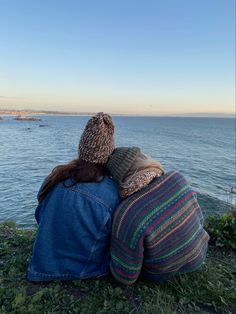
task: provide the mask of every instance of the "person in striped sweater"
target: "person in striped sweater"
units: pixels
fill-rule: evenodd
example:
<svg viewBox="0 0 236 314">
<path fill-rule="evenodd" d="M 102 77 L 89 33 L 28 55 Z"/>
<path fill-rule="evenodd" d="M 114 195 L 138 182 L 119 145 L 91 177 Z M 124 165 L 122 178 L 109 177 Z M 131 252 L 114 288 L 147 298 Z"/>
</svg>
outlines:
<svg viewBox="0 0 236 314">
<path fill-rule="evenodd" d="M 143 153 L 136 147 L 120 147 L 115 149 L 108 162 L 107 167 L 113 178 L 120 185 L 120 194 L 123 200 L 115 212 L 113 220 L 111 247 L 111 258 L 110 269 L 112 274 L 119 282 L 129 285 L 134 283 L 140 275 L 144 279 L 156 281 L 166 280 L 177 274 L 191 272 L 200 268 L 206 257 L 209 237 L 203 226 L 203 216 L 197 200 L 196 195 L 183 175 L 177 171 L 173 171 L 164 174 L 163 168 L 159 162 L 151 159 Z"/>
</svg>

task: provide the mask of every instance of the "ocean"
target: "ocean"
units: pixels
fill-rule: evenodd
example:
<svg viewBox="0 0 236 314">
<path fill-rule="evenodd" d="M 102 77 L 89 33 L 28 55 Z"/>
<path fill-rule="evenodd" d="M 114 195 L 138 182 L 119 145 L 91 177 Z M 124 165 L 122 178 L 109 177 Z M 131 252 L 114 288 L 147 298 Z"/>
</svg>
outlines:
<svg viewBox="0 0 236 314">
<path fill-rule="evenodd" d="M 115 137 L 116 146 L 138 146 L 145 152 L 162 163 L 166 172 L 170 170 L 178 170 L 184 174 L 198 194 L 198 198 L 204 214 L 226 212 L 231 206 L 235 206 L 235 194 L 229 191 L 235 192 L 236 184 L 235 141 L 235 119 L 231 118 L 144 117 L 134 117 L 117 116 L 113 117 L 116 126 Z M 34 212 L 37 205 L 36 195 L 44 179 L 56 165 L 66 163 L 76 157 L 78 152 L 78 143 L 82 132 L 89 117 L 83 116 L 41 115 L 42 121 L 15 121 L 12 116 L 5 116 L 0 122 L 0 221 L 13 220 L 21 227 L 29 228 L 35 225 Z"/>
</svg>

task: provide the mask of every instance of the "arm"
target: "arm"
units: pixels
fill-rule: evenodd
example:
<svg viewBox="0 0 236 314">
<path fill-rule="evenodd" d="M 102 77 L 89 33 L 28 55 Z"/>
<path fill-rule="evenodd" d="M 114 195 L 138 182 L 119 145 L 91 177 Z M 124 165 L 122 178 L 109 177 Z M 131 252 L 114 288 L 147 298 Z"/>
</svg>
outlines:
<svg viewBox="0 0 236 314">
<path fill-rule="evenodd" d="M 112 274 L 118 281 L 127 285 L 133 284 L 137 279 L 141 271 L 143 260 L 143 248 L 137 248 L 136 250 L 131 248 L 125 243 L 116 238 L 112 238 L 111 245 L 111 260 L 110 269 Z"/>
<path fill-rule="evenodd" d="M 37 197 L 38 202 L 39 201 L 39 197 L 41 193 L 46 182 L 47 178 L 45 178 L 38 192 Z"/>
<path fill-rule="evenodd" d="M 197 194 L 195 191 L 193 196 L 196 202 L 196 213 L 198 214 L 200 221 L 200 223 L 203 227 L 204 221 L 204 216 L 203 216 L 201 208 L 198 202 L 197 195 Z"/>
<path fill-rule="evenodd" d="M 38 205 L 35 211 L 35 218 L 37 222 L 38 225 L 40 221 L 40 217 L 41 209 L 42 207 L 40 203 Z M 46 179 L 45 179 L 42 184 L 37 195 L 37 199 L 38 201 L 39 202 L 39 197 L 42 190 L 46 182 Z"/>
</svg>

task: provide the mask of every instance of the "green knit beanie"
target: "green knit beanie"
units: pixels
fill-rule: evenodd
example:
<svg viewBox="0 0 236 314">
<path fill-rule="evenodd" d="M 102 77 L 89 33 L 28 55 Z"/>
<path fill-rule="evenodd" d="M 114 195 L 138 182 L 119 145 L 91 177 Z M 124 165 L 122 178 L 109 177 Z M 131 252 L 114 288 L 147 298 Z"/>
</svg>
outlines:
<svg viewBox="0 0 236 314">
<path fill-rule="evenodd" d="M 118 183 L 120 183 L 123 179 L 131 167 L 137 156 L 140 152 L 140 148 L 136 147 L 117 147 L 109 158 L 109 160 L 107 164 L 107 168 L 111 174 L 114 180 Z"/>
</svg>

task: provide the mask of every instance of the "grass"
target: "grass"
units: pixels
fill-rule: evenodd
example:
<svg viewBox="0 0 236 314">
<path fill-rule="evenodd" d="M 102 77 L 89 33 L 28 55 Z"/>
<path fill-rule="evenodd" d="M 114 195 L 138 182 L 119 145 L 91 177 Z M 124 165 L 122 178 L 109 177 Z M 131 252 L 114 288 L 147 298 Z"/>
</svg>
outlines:
<svg viewBox="0 0 236 314">
<path fill-rule="evenodd" d="M 231 211 L 233 212 L 226 213 L 222 215 L 214 215 L 210 216 L 206 219 L 205 226 L 210 236 L 210 243 L 211 243 L 217 246 L 235 249 L 236 251 L 236 211 Z"/>
<path fill-rule="evenodd" d="M 119 284 L 111 277 L 103 279 L 93 279 L 89 280 L 64 282 L 33 283 L 25 281 L 25 273 L 32 249 L 35 231 L 17 229 L 13 223 L 7 223 L 0 224 L 0 313 L 28 313 L 32 314 L 37 313 L 94 313 L 98 314 L 107 313 L 144 313 L 172 314 L 177 313 L 236 313 L 236 252 L 232 250 L 210 246 L 206 263 L 201 270 L 194 273 L 178 276 L 170 281 L 162 283 L 154 283 L 140 280 L 132 286 L 124 286 Z"/>
</svg>

